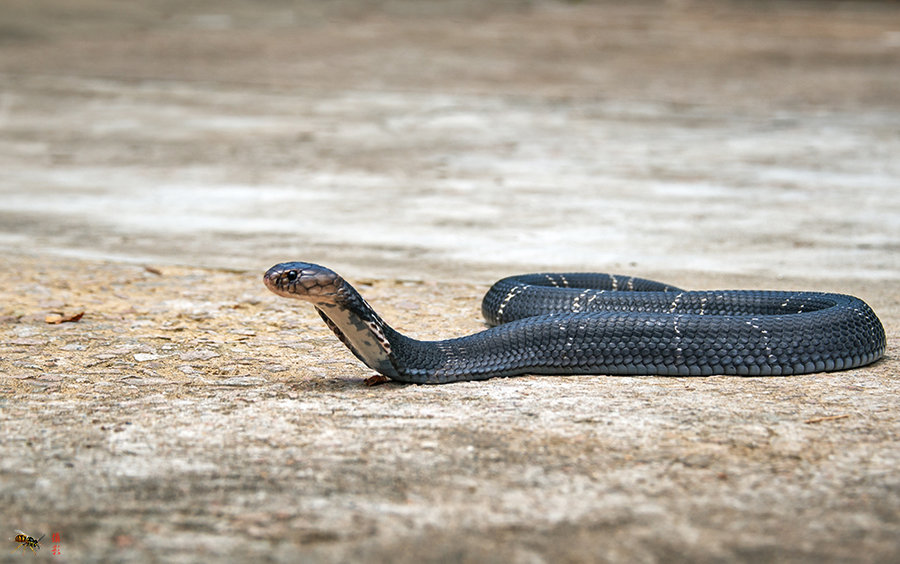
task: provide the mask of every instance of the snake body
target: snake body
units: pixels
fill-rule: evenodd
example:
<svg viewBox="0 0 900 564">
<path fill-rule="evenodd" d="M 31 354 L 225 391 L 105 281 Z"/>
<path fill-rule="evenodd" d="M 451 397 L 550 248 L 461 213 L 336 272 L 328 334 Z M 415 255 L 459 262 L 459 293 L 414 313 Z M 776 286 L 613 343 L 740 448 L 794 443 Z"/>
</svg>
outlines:
<svg viewBox="0 0 900 564">
<path fill-rule="evenodd" d="M 857 297 L 833 293 L 735 290 L 725 291 L 686 291 L 655 281 L 608 274 L 581 273 L 527 274 L 497 281 L 484 298 L 481 311 L 491 328 L 469 336 L 439 341 L 419 341 L 403 335 L 389 326 L 348 282 L 328 268 L 308 263 L 290 262 L 273 266 L 264 276 L 265 285 L 278 295 L 311 301 L 327 325 L 364 364 L 393 380 L 417 383 L 442 383 L 527 374 L 590 374 L 700 376 L 718 374 L 749 376 L 788 375 L 848 369 L 865 365 L 882 358 L 886 345 L 884 328 L 872 309 Z"/>
</svg>

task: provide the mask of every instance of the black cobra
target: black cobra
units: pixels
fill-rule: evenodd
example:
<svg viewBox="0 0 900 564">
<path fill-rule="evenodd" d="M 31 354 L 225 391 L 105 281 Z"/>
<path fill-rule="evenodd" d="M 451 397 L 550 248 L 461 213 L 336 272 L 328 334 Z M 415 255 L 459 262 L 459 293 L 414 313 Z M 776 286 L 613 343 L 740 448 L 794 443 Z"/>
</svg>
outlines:
<svg viewBox="0 0 900 564">
<path fill-rule="evenodd" d="M 353 287 L 333 271 L 315 264 L 291 262 L 275 265 L 264 276 L 265 285 L 278 295 L 311 301 L 327 325 L 354 354 L 369 367 L 394 380 L 418 383 L 442 383 L 526 374 L 595 374 L 695 376 L 719 374 L 748 376 L 785 375 L 849 369 L 872 363 L 883 355 L 886 344 L 884 328 L 871 308 L 859 298 L 833 293 L 766 291 L 687 291 L 645 279 L 604 274 L 584 273 L 527 274 L 497 281 L 484 298 L 481 311 L 491 328 L 469 336 L 439 341 L 420 341 L 404 336 L 386 324 Z"/>
</svg>

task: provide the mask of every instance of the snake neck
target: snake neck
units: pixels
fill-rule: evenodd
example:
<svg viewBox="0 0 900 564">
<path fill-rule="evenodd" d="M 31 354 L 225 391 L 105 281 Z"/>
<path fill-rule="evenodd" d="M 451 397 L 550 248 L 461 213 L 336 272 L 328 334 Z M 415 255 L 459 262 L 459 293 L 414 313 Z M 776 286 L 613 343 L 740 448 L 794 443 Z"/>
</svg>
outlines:
<svg viewBox="0 0 900 564">
<path fill-rule="evenodd" d="M 393 349 L 392 342 L 405 338 L 385 323 L 358 292 L 345 281 L 340 289 L 341 298 L 333 303 L 318 303 L 315 308 L 326 324 L 355 356 L 370 368 L 388 377 L 397 378 L 399 374 Z"/>
</svg>

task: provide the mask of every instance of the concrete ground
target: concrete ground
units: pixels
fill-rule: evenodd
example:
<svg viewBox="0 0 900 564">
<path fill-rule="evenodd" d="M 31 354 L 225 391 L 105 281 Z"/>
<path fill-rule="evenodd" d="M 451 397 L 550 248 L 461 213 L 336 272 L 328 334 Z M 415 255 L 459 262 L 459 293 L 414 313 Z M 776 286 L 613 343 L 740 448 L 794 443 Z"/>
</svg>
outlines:
<svg viewBox="0 0 900 564">
<path fill-rule="evenodd" d="M 491 2 L 80 2 L 11 0 L 0 7 L 0 421 L 0 538 L 46 534 L 38 555 L 59 561 L 474 562 L 692 561 L 884 562 L 900 560 L 900 368 L 895 351 L 900 343 L 900 6 L 894 3 L 705 2 L 623 3 Z M 804 288 L 853 293 L 871 304 L 888 330 L 888 355 L 870 367 L 838 373 L 782 378 L 694 378 L 526 377 L 442 386 L 362 385 L 371 372 L 353 359 L 308 306 L 276 298 L 260 284 L 267 266 L 288 259 L 325 263 L 348 277 L 395 328 L 424 339 L 480 331 L 479 300 L 494 278 L 529 270 L 598 270 L 657 278 L 687 288 Z"/>
</svg>

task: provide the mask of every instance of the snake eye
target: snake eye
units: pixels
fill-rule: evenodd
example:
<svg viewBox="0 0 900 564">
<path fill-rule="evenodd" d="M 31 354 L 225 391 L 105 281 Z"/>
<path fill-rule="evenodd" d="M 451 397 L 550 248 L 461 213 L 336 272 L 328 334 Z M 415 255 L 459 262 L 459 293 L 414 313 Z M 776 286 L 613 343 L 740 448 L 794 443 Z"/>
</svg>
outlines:
<svg viewBox="0 0 900 564">
<path fill-rule="evenodd" d="M 291 270 L 286 273 L 286 277 L 289 282 L 294 282 L 297 278 L 299 273 L 295 270 Z"/>
</svg>

